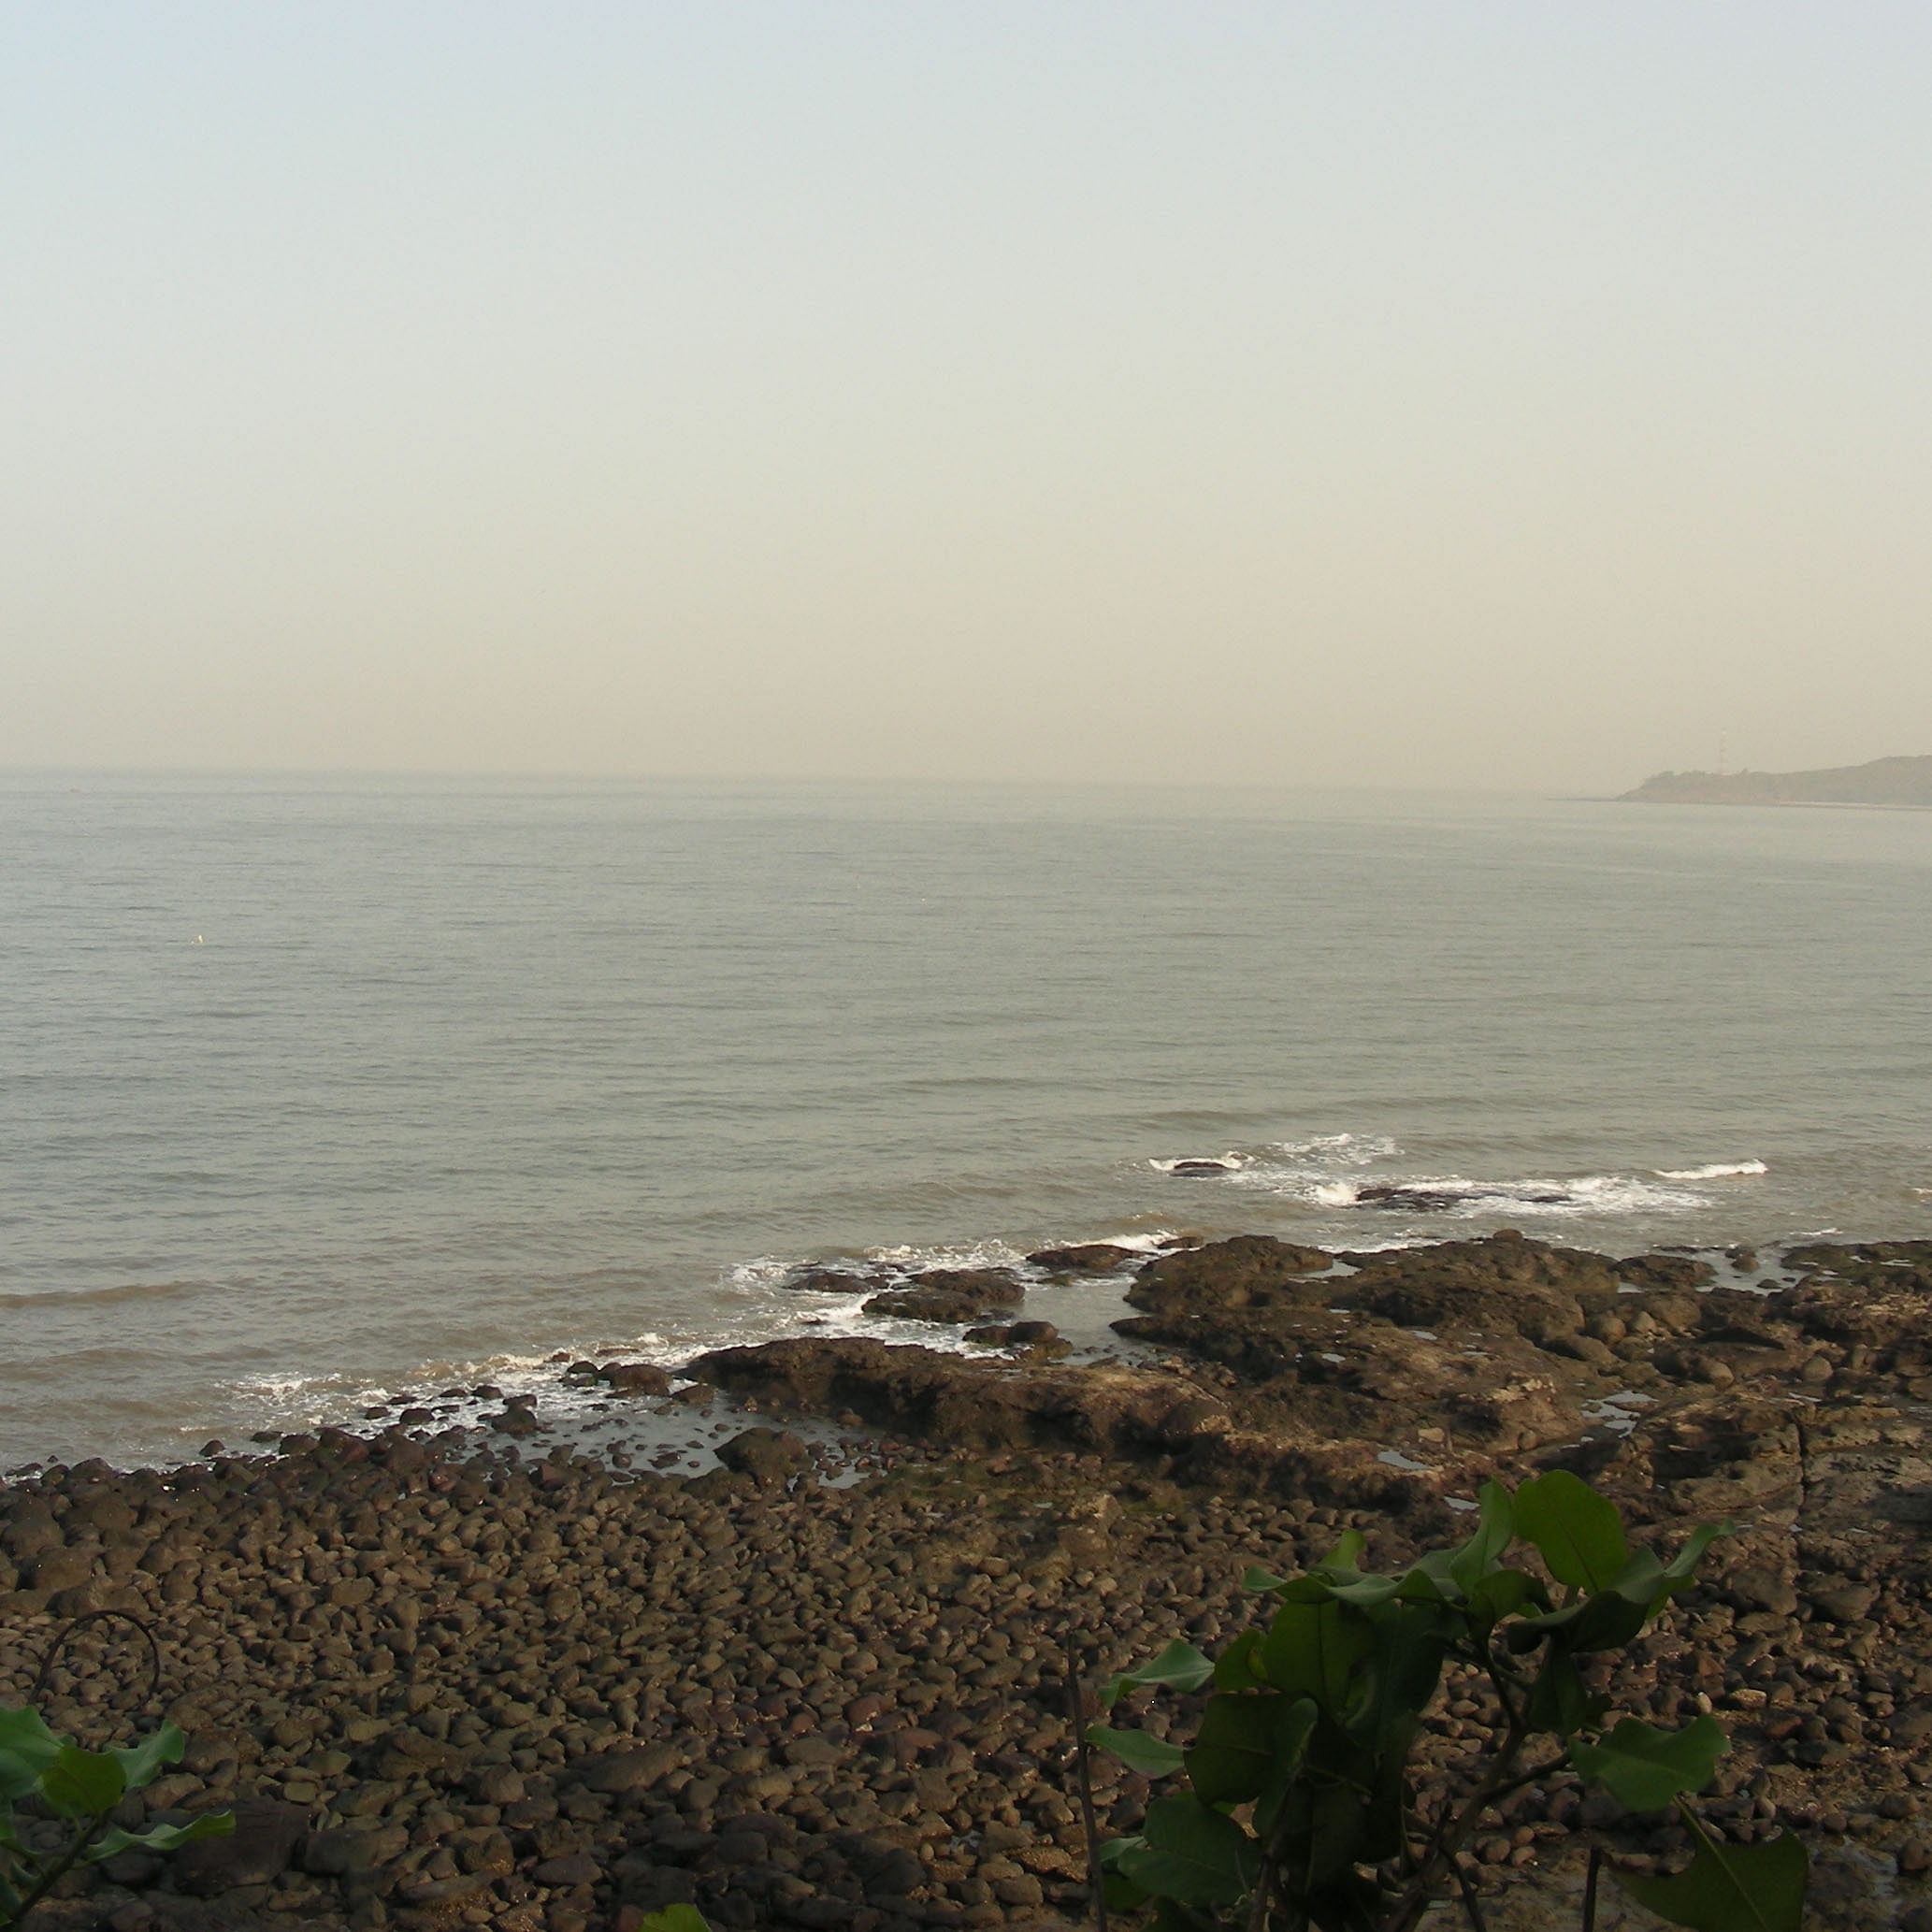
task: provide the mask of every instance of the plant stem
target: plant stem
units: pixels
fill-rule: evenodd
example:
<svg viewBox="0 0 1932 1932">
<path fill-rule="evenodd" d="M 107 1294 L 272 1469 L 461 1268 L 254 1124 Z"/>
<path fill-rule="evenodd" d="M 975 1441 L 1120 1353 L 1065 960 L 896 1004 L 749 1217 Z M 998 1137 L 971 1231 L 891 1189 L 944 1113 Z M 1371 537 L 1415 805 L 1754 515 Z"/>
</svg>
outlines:
<svg viewBox="0 0 1932 1932">
<path fill-rule="evenodd" d="M 1603 1862 L 1603 1853 L 1600 1845 L 1593 1844 L 1591 1848 L 1583 1902 L 1582 1932 L 1595 1932 L 1597 1900 L 1601 1867 Z"/>
<path fill-rule="evenodd" d="M 1430 1895 L 1447 1869 L 1454 1869 L 1455 1857 L 1483 1812 L 1497 1796 L 1518 1784 L 1531 1781 L 1547 1766 L 1513 1779 L 1509 1773 L 1526 1739 L 1526 1733 L 1512 1724 L 1492 1769 L 1449 1824 L 1441 1831 L 1420 1871 L 1403 1894 L 1388 1924 L 1387 1932 L 1411 1932 L 1431 1903 Z"/>
<path fill-rule="evenodd" d="M 88 1819 L 57 1861 L 39 1874 L 31 1889 L 19 1903 L 16 1921 L 23 1921 L 33 1909 L 74 1866 L 105 1824 L 104 1815 Z"/>
<path fill-rule="evenodd" d="M 1289 1807 L 1284 1801 L 1264 1846 L 1247 1932 L 1266 1932 L 1273 1915 L 1274 1896 L 1280 1867 L 1281 1855 L 1288 1829 Z"/>
<path fill-rule="evenodd" d="M 1460 1865 L 1456 1865 L 1453 1868 L 1464 1907 L 1477 1932 L 1487 1932 L 1487 1927 L 1473 1885 Z"/>
<path fill-rule="evenodd" d="M 1070 1645 L 1064 1649 L 1068 1702 L 1073 1723 L 1077 1785 L 1088 1848 L 1089 1890 L 1098 1932 L 1108 1932 L 1104 1881 L 1100 1861 L 1100 1846 L 1089 1766 L 1084 1704 L 1076 1660 Z"/>
</svg>

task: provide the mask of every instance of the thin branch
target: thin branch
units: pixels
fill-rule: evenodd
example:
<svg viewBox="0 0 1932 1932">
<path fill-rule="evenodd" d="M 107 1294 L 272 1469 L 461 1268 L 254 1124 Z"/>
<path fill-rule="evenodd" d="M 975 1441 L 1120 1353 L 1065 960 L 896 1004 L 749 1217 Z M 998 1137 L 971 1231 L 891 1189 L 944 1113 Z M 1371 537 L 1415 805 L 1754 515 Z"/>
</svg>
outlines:
<svg viewBox="0 0 1932 1932">
<path fill-rule="evenodd" d="M 1603 1862 L 1603 1852 L 1600 1844 L 1592 1844 L 1584 1893 L 1581 1932 L 1595 1932 L 1596 1915 L 1600 1872 Z"/>
<path fill-rule="evenodd" d="M 150 1696 L 160 1696 L 165 1676 L 163 1653 L 155 1631 L 147 1620 L 130 1611 L 108 1608 L 83 1611 L 69 1619 L 53 1636 L 36 1680 L 32 1699 L 36 1705 L 48 1691 L 51 1673 L 69 1641 L 83 1624 L 103 1621 L 114 1621 L 133 1624 L 146 1640 L 151 1679 L 146 1694 Z M 127 1689 L 124 1680 L 120 1688 Z"/>
</svg>

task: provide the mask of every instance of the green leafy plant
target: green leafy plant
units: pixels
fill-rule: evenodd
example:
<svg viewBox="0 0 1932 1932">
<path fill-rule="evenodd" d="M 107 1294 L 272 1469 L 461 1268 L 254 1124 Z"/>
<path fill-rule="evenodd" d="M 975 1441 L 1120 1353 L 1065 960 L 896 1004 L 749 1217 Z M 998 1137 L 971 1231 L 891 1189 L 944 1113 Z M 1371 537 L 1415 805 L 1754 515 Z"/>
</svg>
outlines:
<svg viewBox="0 0 1932 1932">
<path fill-rule="evenodd" d="M 711 1932 L 708 1923 L 695 1906 L 685 1903 L 675 1903 L 647 1915 L 640 1921 L 639 1932 Z"/>
<path fill-rule="evenodd" d="M 206 1814 L 182 1826 L 160 1825 L 137 1834 L 108 1825 L 108 1818 L 128 1793 L 144 1788 L 164 1766 L 180 1762 L 186 1740 L 178 1726 L 166 1723 L 136 1746 L 90 1752 L 51 1731 L 32 1709 L 0 1709 L 0 1927 L 15 1927 L 76 1864 L 98 1862 L 132 1846 L 166 1853 L 188 1841 L 233 1832 L 232 1813 Z M 51 1816 L 70 1822 L 67 1838 L 57 1850 L 42 1853 L 22 1843 L 17 1807 L 31 1796 Z"/>
<path fill-rule="evenodd" d="M 1288 1579 L 1252 1568 L 1244 1582 L 1278 1601 L 1269 1622 L 1243 1632 L 1215 1659 L 1182 1642 L 1109 1684 L 1106 1706 L 1140 1685 L 1210 1693 L 1190 1745 L 1097 1723 L 1085 1736 L 1149 1778 L 1183 1774 L 1187 1787 L 1150 1804 L 1141 1831 L 1100 1848 L 1106 1902 L 1118 1910 L 1152 1905 L 1161 1932 L 1409 1932 L 1455 1882 L 1476 1925 L 1481 1916 L 1456 1860 L 1486 1810 L 1512 1791 L 1567 1770 L 1598 1783 L 1633 1812 L 1678 1807 L 1696 1847 L 1689 1868 L 1671 1877 L 1618 1879 L 1651 1912 L 1699 1932 L 1799 1932 L 1808 1867 L 1802 1844 L 1790 1835 L 1757 1844 L 1725 1844 L 1707 1831 L 1684 1799 L 1709 1783 L 1728 1740 L 1709 1715 L 1671 1732 L 1626 1717 L 1606 1732 L 1608 1704 L 1588 1689 L 1579 1661 L 1629 1643 L 1691 1579 L 1706 1547 L 1730 1525 L 1698 1527 L 1670 1563 L 1629 1544 L 1614 1506 L 1568 1472 L 1551 1472 L 1510 1491 L 1495 1481 L 1483 1486 L 1473 1535 L 1457 1548 L 1429 1551 L 1399 1576 L 1362 1571 L 1363 1538 L 1351 1531 L 1321 1564 Z M 1416 1810 L 1408 1764 L 1445 1666 L 1453 1659 L 1487 1675 L 1504 1723 L 1464 1795 L 1427 1821 Z M 1543 1576 L 1507 1562 L 1520 1537 L 1540 1555 Z"/>
</svg>

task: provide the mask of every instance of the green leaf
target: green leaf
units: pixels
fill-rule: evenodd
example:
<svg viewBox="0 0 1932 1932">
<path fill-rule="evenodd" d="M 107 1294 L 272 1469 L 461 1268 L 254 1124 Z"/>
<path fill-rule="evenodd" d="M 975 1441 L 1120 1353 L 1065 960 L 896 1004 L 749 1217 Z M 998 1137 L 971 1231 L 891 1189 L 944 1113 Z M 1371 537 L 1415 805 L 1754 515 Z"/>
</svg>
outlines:
<svg viewBox="0 0 1932 1932">
<path fill-rule="evenodd" d="M 1328 1594 L 1334 1599 L 1368 1609 L 1396 1599 L 1432 1603 L 1443 1603 L 1452 1594 L 1460 1594 L 1447 1572 L 1447 1552 L 1433 1552 L 1399 1577 L 1370 1573 L 1348 1573 L 1329 1583 Z"/>
<path fill-rule="evenodd" d="M 1568 1650 L 1553 1645 L 1533 1685 L 1526 1708 L 1526 1718 L 1533 1729 L 1552 1733 L 1566 1741 L 1597 1722 L 1608 1708 L 1607 1700 L 1590 1695 Z"/>
<path fill-rule="evenodd" d="M 1386 1741 L 1401 1717 L 1419 1714 L 1429 1704 L 1438 1684 L 1446 1645 L 1445 1612 L 1439 1606 L 1425 1604 L 1391 1604 L 1368 1615 L 1371 1647 L 1362 1667 L 1354 1671 L 1346 1723 L 1350 1734 L 1377 1755 L 1386 1754 Z"/>
<path fill-rule="evenodd" d="M 1317 1785 L 1312 1795 L 1311 1838 L 1308 1876 L 1311 1886 L 1319 1887 L 1348 1872 L 1366 1851 L 1370 1837 L 1368 1812 L 1371 1800 L 1367 1793 L 1340 1782 L 1327 1782 Z"/>
<path fill-rule="evenodd" d="M 1244 1590 L 1253 1592 L 1274 1592 L 1285 1587 L 1288 1580 L 1261 1566 L 1251 1564 L 1244 1571 L 1241 1586 Z"/>
<path fill-rule="evenodd" d="M 1141 1730 L 1118 1730 L 1097 1723 L 1089 1726 L 1085 1736 L 1089 1744 L 1106 1751 L 1137 1772 L 1151 1779 L 1169 1776 L 1183 1767 L 1184 1754 L 1182 1748 Z"/>
<path fill-rule="evenodd" d="M 1665 1594 L 1673 1593 L 1692 1580 L 1698 1564 L 1711 1542 L 1735 1532 L 1735 1523 L 1726 1519 L 1719 1523 L 1700 1525 L 1694 1530 L 1676 1558 L 1662 1571 Z"/>
<path fill-rule="evenodd" d="M 64 1741 L 49 1729 L 37 1712 L 30 1709 L 0 1709 L 0 1797 L 14 1800 L 35 1789 L 42 1773 L 55 1762 Z"/>
<path fill-rule="evenodd" d="M 1698 1842 L 1692 1864 L 1683 1872 L 1665 1878 L 1643 1878 L 1615 1872 L 1619 1884 L 1641 1905 L 1669 1922 L 1700 1932 L 1801 1932 L 1809 1869 L 1807 1853 L 1796 1837 L 1789 1833 L 1750 1846 Z"/>
<path fill-rule="evenodd" d="M 1493 1478 L 1484 1483 L 1478 1492 L 1478 1521 L 1473 1535 L 1450 1555 L 1449 1572 L 1464 1597 L 1473 1595 L 1481 1580 L 1489 1576 L 1515 1536 L 1514 1509 L 1508 1491 Z"/>
<path fill-rule="evenodd" d="M 1366 1547 L 1366 1538 L 1362 1531 L 1351 1529 L 1343 1533 L 1333 1548 L 1314 1569 L 1327 1573 L 1359 1573 L 1359 1560 Z"/>
<path fill-rule="evenodd" d="M 1290 1597 L 1277 1611 L 1258 1655 L 1270 1683 L 1291 1696 L 1309 1696 L 1338 1720 L 1348 1699 L 1355 1671 L 1375 1645 L 1374 1628 L 1363 1612 L 1346 1603 L 1334 1601 L 1298 1601 Z"/>
<path fill-rule="evenodd" d="M 1467 1610 L 1478 1630 L 1489 1630 L 1505 1617 L 1515 1615 L 1527 1604 L 1536 1604 L 1547 1611 L 1550 1607 L 1548 1591 L 1538 1579 L 1519 1569 L 1492 1569 L 1474 1584 L 1468 1592 Z"/>
<path fill-rule="evenodd" d="M 1266 1680 L 1258 1667 L 1257 1654 L 1264 1635 L 1261 1629 L 1250 1626 L 1240 1633 L 1224 1650 L 1216 1663 L 1213 1681 L 1217 1690 L 1227 1692 L 1253 1689 L 1265 1685 Z"/>
<path fill-rule="evenodd" d="M 89 1862 L 98 1862 L 132 1846 L 157 1852 L 170 1852 L 186 1843 L 207 1838 L 232 1835 L 236 1826 L 232 1811 L 204 1813 L 184 1825 L 157 1825 L 137 1834 L 111 1827 L 85 1854 Z"/>
<path fill-rule="evenodd" d="M 1146 1848 L 1121 1854 L 1117 1868 L 1147 1893 L 1189 1906 L 1233 1904 L 1251 1889 L 1259 1870 L 1260 1848 L 1255 1838 L 1225 1813 L 1209 1809 L 1190 1795 L 1161 1798 L 1148 1808 L 1143 1827 Z"/>
<path fill-rule="evenodd" d="M 1703 1715 L 1677 1733 L 1665 1733 L 1633 1719 L 1624 1719 L 1599 1743 L 1577 1742 L 1571 1746 L 1571 1762 L 1580 1776 L 1597 1780 L 1628 1810 L 1641 1812 L 1660 1810 L 1680 1795 L 1698 1791 L 1710 1781 L 1718 1759 L 1729 1749 L 1729 1739 L 1715 1719 Z"/>
<path fill-rule="evenodd" d="M 1290 1777 L 1319 1714 L 1314 1704 L 1305 1698 L 1293 1700 L 1278 1695 L 1233 1695 L 1222 1694 L 1208 1700 L 1195 1740 L 1186 1754 L 1186 1767 L 1193 1794 L 1205 1805 L 1240 1804 L 1257 1800 L 1271 1785 Z"/>
<path fill-rule="evenodd" d="M 1128 1689 L 1148 1685 L 1171 1687 L 1185 1692 L 1200 1689 L 1213 1679 L 1215 1665 L 1196 1647 L 1176 1639 L 1147 1664 L 1116 1675 L 1110 1681 L 1103 1699 L 1103 1708 L 1110 1709 Z"/>
<path fill-rule="evenodd" d="M 1182 1905 L 1173 1898 L 1163 1897 L 1154 1901 L 1153 1932 L 1220 1932 L 1221 1920 L 1211 1909 L 1197 1910 Z"/>
<path fill-rule="evenodd" d="M 72 1745 L 63 1745 L 53 1765 L 40 1776 L 40 1789 L 48 1804 L 59 1814 L 72 1818 L 102 1816 L 119 1803 L 126 1789 L 121 1763 L 112 1754 L 90 1752 Z"/>
<path fill-rule="evenodd" d="M 1252 1822 L 1257 1834 L 1265 1839 L 1274 1830 L 1276 1821 L 1294 1790 L 1320 1716 L 1313 1701 L 1303 1697 L 1288 1703 L 1276 1721 L 1274 1759 L 1254 1806 Z"/>
<path fill-rule="evenodd" d="M 1333 1600 L 1349 1604 L 1362 1608 L 1373 1608 L 1391 1601 L 1397 1594 L 1398 1579 L 1385 1575 L 1354 1573 L 1346 1579 L 1330 1582 L 1329 1593 Z"/>
<path fill-rule="evenodd" d="M 695 1906 L 685 1903 L 674 1903 L 643 1917 L 640 1922 L 640 1932 L 710 1932 L 708 1923 Z"/>
<path fill-rule="evenodd" d="M 1555 1611 L 1510 1623 L 1506 1637 L 1512 1651 L 1521 1652 L 1532 1649 L 1546 1636 L 1555 1636 L 1570 1651 L 1584 1652 L 1622 1647 L 1641 1631 L 1651 1615 L 1654 1600 L 1641 1587 L 1635 1598 L 1613 1587 Z"/>
<path fill-rule="evenodd" d="M 1536 1546 L 1551 1574 L 1560 1583 L 1596 1592 L 1609 1588 L 1629 1558 L 1626 1537 L 1614 1506 L 1569 1472 L 1558 1468 L 1520 1486 L 1513 1502 L 1516 1532 Z"/>
<path fill-rule="evenodd" d="M 109 1752 L 122 1765 L 126 1791 L 141 1789 L 150 1782 L 163 1766 L 179 1763 L 185 1748 L 185 1737 L 179 1726 L 166 1721 L 152 1734 L 137 1746 L 126 1748 L 112 1748 Z"/>
<path fill-rule="evenodd" d="M 1433 1550 L 1424 1553 L 1399 1581 L 1396 1594 L 1406 1602 L 1449 1603 L 1460 1599 L 1464 1593 L 1453 1571 L 1453 1551 Z"/>
</svg>

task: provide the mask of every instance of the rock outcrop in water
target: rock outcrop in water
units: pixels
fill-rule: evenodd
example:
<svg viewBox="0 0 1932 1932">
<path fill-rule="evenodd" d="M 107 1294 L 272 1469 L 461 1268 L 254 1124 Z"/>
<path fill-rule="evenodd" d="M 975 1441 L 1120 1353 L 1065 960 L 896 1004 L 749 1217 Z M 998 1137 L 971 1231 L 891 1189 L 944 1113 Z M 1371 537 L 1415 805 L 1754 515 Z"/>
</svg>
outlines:
<svg viewBox="0 0 1932 1932">
<path fill-rule="evenodd" d="M 688 1897 L 720 1925 L 891 1931 L 1039 1922 L 1081 1910 L 1084 1851 L 1070 1782 L 1062 1658 L 1070 1647 L 1091 1682 L 1180 1635 L 1213 1645 L 1247 1622 L 1242 1566 L 1304 1564 L 1353 1525 L 1384 1564 L 1450 1535 L 1481 1478 L 1570 1465 L 1608 1491 L 1642 1535 L 1674 1542 L 1690 1521 L 1729 1513 L 1738 1524 L 1661 1627 L 1613 1665 L 1604 1686 L 1621 1710 L 1665 1721 L 1709 1708 L 1735 1743 L 1705 1812 L 1734 1839 L 1795 1827 L 1814 1849 L 1818 1925 L 1932 1927 L 1932 1243 L 1816 1245 L 1792 1250 L 1770 1289 L 1744 1252 L 1725 1274 L 1677 1253 L 1616 1260 L 1506 1235 L 1389 1253 L 1336 1255 L 1253 1236 L 1151 1261 L 1132 1287 L 1134 1362 L 1040 1367 L 859 1342 L 788 1342 L 714 1353 L 702 1372 L 760 1411 L 700 1480 L 624 1476 L 528 1435 L 522 1451 L 398 1428 L 153 1474 L 79 1464 L 0 1492 L 0 1694 L 25 1699 L 65 1618 L 115 1608 L 156 1632 L 161 1682 L 131 1626 L 96 1618 L 70 1635 L 41 1698 L 54 1723 L 96 1744 L 173 1713 L 193 1734 L 191 1756 L 129 1809 L 170 1818 L 233 1803 L 242 1828 L 172 1863 L 126 1853 L 46 1922 L 128 1931 L 346 1925 L 588 1932 Z M 1682 1854 L 1668 1819 L 1624 1816 L 1560 1778 L 1506 1798 L 1469 1859 L 1493 1927 L 1573 1924 L 1587 1837 L 1642 1866 Z M 1447 1789 L 1499 1715 L 1452 1676 L 1422 1742 L 1423 1795 Z M 867 1428 L 874 1473 L 854 1489 L 826 1487 L 790 1408 Z M 1103 1829 L 1131 1829 L 1160 1787 L 1100 1759 Z"/>
</svg>

